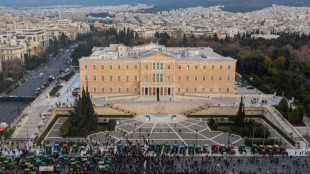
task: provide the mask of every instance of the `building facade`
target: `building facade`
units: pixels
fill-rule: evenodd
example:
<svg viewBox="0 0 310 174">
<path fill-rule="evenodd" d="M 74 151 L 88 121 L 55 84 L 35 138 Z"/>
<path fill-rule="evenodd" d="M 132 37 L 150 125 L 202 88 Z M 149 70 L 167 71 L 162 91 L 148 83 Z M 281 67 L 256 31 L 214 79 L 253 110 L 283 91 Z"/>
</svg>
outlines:
<svg viewBox="0 0 310 174">
<path fill-rule="evenodd" d="M 169 96 L 188 94 L 219 94 L 230 95 L 234 94 L 234 87 L 236 60 L 229 57 L 223 57 L 213 52 L 212 48 L 204 47 L 193 47 L 186 48 L 170 47 L 168 48 L 157 44 L 152 43 L 144 45 L 129 47 L 119 44 L 110 45 L 110 47 L 100 48 L 94 48 L 92 56 L 80 58 L 80 81 L 81 89 L 88 85 L 88 89 L 91 95 L 96 96 L 123 94 L 138 94 L 143 96 L 162 95 L 171 95 Z"/>
</svg>

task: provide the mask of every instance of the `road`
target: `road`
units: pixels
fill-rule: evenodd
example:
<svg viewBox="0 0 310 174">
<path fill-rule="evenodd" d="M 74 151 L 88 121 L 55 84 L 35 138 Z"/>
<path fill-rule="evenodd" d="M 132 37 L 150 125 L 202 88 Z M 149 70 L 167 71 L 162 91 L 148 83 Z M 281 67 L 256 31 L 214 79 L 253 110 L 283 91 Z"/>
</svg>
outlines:
<svg viewBox="0 0 310 174">
<path fill-rule="evenodd" d="M 64 68 L 65 70 L 66 66 L 65 62 L 69 59 L 71 54 L 69 51 L 65 51 L 62 55 L 57 58 L 52 59 L 46 66 L 43 66 L 38 70 L 29 74 L 26 78 L 26 82 L 22 83 L 19 87 L 15 89 L 10 93 L 6 96 L 34 96 L 35 94 L 35 89 L 36 89 L 40 87 L 40 89 L 43 84 L 47 82 L 50 75 L 54 75 L 56 78 L 59 74 L 59 70 Z M 13 102 L 0 102 L 0 123 L 5 122 L 10 123 L 16 119 L 17 117 L 24 109 L 29 103 Z M 38 77 L 40 73 L 44 73 L 44 74 L 43 78 L 38 78 Z"/>
</svg>

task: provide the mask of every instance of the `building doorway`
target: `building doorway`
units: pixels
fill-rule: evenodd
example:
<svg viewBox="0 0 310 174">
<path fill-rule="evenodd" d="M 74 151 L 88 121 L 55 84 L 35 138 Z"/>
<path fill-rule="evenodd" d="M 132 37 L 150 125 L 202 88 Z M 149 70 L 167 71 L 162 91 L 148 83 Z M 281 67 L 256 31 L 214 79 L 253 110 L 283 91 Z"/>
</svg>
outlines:
<svg viewBox="0 0 310 174">
<path fill-rule="evenodd" d="M 168 95 L 171 95 L 171 88 L 168 88 Z"/>
<path fill-rule="evenodd" d="M 157 100 L 158 102 L 159 100 L 159 92 L 160 92 L 159 88 L 156 88 Z"/>
<path fill-rule="evenodd" d="M 145 95 L 148 95 L 148 88 L 145 88 Z"/>
</svg>

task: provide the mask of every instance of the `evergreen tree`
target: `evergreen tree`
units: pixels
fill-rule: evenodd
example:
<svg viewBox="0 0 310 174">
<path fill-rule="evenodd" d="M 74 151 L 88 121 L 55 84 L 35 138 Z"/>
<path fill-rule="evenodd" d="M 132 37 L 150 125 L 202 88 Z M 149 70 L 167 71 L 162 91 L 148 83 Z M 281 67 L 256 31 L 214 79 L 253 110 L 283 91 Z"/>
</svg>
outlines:
<svg viewBox="0 0 310 174">
<path fill-rule="evenodd" d="M 239 105 L 239 109 L 235 120 L 234 125 L 238 127 L 244 127 L 245 125 L 244 121 L 245 117 L 245 115 L 243 103 L 243 99 L 241 96 L 241 101 Z"/>
<path fill-rule="evenodd" d="M 183 45 L 186 46 L 187 44 L 187 38 L 184 32 L 183 39 Z"/>
</svg>

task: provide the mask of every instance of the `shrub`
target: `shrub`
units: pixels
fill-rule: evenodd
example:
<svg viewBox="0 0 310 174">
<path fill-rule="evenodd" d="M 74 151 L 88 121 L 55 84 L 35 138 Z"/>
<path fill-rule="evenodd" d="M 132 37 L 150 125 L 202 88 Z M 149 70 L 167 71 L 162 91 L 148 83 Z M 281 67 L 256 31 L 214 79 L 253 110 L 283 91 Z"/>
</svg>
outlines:
<svg viewBox="0 0 310 174">
<path fill-rule="evenodd" d="M 109 131 L 113 131 L 115 128 L 116 124 L 116 120 L 112 119 L 110 119 L 108 123 L 108 129 Z"/>
<path fill-rule="evenodd" d="M 237 117 L 234 116 L 229 116 L 228 120 L 234 122 L 235 122 L 235 118 Z"/>
<path fill-rule="evenodd" d="M 288 103 L 286 98 L 282 98 L 280 102 L 279 103 L 276 108 L 281 112 L 286 113 L 288 110 Z"/>
<path fill-rule="evenodd" d="M 79 136 L 84 137 L 86 137 L 88 133 L 86 129 L 85 128 L 81 128 L 80 133 L 79 131 Z"/>
<path fill-rule="evenodd" d="M 71 127 L 70 130 L 70 137 L 75 137 L 79 136 L 79 131 L 77 127 Z"/>
<path fill-rule="evenodd" d="M 299 114 L 299 122 L 302 122 L 303 120 L 303 118 L 305 110 L 303 105 L 301 105 L 297 106 L 297 107 Z"/>
<path fill-rule="evenodd" d="M 217 128 L 217 123 L 212 123 L 214 124 L 210 125 L 210 127 L 212 130 L 216 130 Z"/>
<path fill-rule="evenodd" d="M 69 119 L 67 119 L 63 124 L 60 129 L 60 134 L 63 138 L 64 137 L 68 136 L 69 132 L 69 128 L 71 127 L 71 124 Z"/>
<path fill-rule="evenodd" d="M 57 85 L 53 87 L 53 88 L 49 93 L 50 96 L 55 96 L 56 94 L 59 90 L 59 89 L 63 87 L 62 85 Z"/>
<path fill-rule="evenodd" d="M 247 127 L 245 127 L 241 129 L 240 133 L 242 137 L 250 137 L 250 129 Z"/>
<path fill-rule="evenodd" d="M 9 139 L 13 134 L 15 130 L 15 128 L 11 128 L 11 130 L 10 128 L 8 132 L 7 130 L 4 134 L 5 139 Z"/>
<path fill-rule="evenodd" d="M 299 119 L 299 112 L 297 108 L 295 108 L 290 114 L 289 112 L 288 120 L 289 122 L 294 124 L 298 123 Z"/>
<path fill-rule="evenodd" d="M 232 126 L 230 128 L 233 132 L 240 133 L 241 129 L 242 128 L 234 125 L 230 125 Z"/>
<path fill-rule="evenodd" d="M 61 77 L 58 79 L 63 80 L 67 81 L 74 75 L 74 71 L 71 71 L 71 72 L 62 77 Z"/>
</svg>

